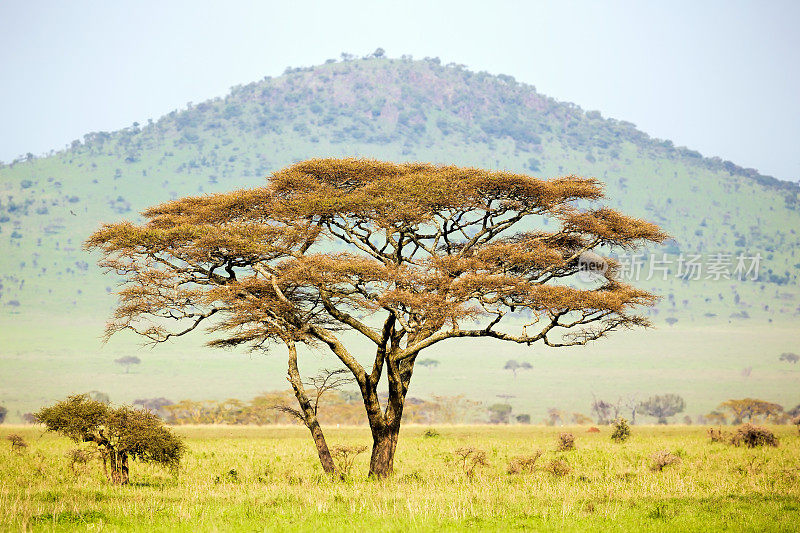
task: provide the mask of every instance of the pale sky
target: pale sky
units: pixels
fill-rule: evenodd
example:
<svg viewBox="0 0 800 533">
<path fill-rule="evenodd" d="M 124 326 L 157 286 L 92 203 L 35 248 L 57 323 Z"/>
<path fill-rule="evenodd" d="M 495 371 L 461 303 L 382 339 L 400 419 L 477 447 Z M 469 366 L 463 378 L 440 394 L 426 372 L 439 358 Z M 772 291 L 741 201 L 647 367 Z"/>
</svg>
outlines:
<svg viewBox="0 0 800 533">
<path fill-rule="evenodd" d="M 800 31 L 800 1 L 537 2 L 487 1 L 391 2 L 250 2 L 88 1 L 56 2 L 5 0 L 0 5 L 0 156 L 3 162 L 30 151 L 38 155 L 59 148 L 91 131 L 113 130 L 161 116 L 188 103 L 224 95 L 231 86 L 281 74 L 286 67 L 313 66 L 346 52 L 361 56 L 383 47 L 389 56 L 433 56 L 477 70 L 508 74 L 550 96 L 634 124 L 647 133 L 781 178 L 800 180 Z"/>
</svg>

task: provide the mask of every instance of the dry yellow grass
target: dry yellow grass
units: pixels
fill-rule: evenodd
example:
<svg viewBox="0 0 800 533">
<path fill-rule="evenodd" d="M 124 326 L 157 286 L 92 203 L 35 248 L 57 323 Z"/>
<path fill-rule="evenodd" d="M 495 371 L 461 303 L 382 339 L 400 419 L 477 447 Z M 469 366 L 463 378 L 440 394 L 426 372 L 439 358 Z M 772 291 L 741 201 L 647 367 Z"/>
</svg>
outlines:
<svg viewBox="0 0 800 533">
<path fill-rule="evenodd" d="M 363 530 L 456 530 L 468 527 L 493 530 L 529 527 L 546 530 L 602 529 L 607 530 L 794 530 L 800 515 L 800 440 L 794 427 L 774 427 L 781 440 L 779 448 L 738 448 L 709 441 L 702 426 L 634 427 L 631 439 L 622 445 L 611 442 L 609 427 L 596 434 L 587 434 L 585 427 L 566 428 L 576 435 L 576 450 L 556 452 L 558 434 L 566 429 L 531 426 L 489 427 L 438 427 L 439 437 L 424 437 L 426 427 L 406 427 L 401 438 L 394 477 L 377 483 L 366 479 L 367 453 L 356 457 L 351 480 L 333 481 L 322 474 L 313 446 L 303 427 L 178 427 L 189 447 L 178 478 L 144 465 L 132 464 L 130 487 L 114 487 L 106 483 L 97 465 L 78 466 L 73 473 L 66 455 L 73 446 L 69 440 L 31 428 L 1 428 L 0 439 L 12 432 L 22 434 L 31 445 L 25 453 L 12 452 L 10 445 L 0 447 L 0 530 L 59 530 L 82 529 L 161 531 L 274 530 L 344 531 Z M 367 428 L 330 428 L 327 433 L 332 444 L 353 445 L 370 444 Z M 468 476 L 453 451 L 468 446 L 485 451 L 487 466 L 478 467 Z M 532 473 L 507 474 L 510 459 L 538 450 L 545 450 Z M 682 458 L 658 472 L 651 469 L 653 454 L 662 449 Z M 544 467 L 553 460 L 565 461 L 572 469 L 565 476 L 552 475 Z"/>
</svg>

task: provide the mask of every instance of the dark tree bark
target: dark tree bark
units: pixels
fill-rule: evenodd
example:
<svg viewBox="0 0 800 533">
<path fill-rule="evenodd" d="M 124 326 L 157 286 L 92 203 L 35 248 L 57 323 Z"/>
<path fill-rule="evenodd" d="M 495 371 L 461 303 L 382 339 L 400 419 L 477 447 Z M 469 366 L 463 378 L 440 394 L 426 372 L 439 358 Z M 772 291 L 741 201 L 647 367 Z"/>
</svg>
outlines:
<svg viewBox="0 0 800 533">
<path fill-rule="evenodd" d="M 369 476 L 378 479 L 382 479 L 388 477 L 393 471 L 393 462 L 399 435 L 399 427 L 392 427 L 377 431 L 373 431 L 373 446 L 370 461 L 369 472 Z"/>
<path fill-rule="evenodd" d="M 390 349 L 385 353 L 379 353 L 378 358 L 386 360 L 386 364 L 389 392 L 385 411 L 381 412 L 374 386 L 370 391 L 370 397 L 365 399 L 373 440 L 373 445 L 370 462 L 369 476 L 378 479 L 386 478 L 393 473 L 393 461 L 396 451 L 405 399 L 413 369 L 413 359 L 407 361 L 401 366 L 396 359 L 396 350 L 393 349 L 399 340 L 394 330 L 394 320 L 388 320 L 384 330 L 391 344 Z"/>
</svg>

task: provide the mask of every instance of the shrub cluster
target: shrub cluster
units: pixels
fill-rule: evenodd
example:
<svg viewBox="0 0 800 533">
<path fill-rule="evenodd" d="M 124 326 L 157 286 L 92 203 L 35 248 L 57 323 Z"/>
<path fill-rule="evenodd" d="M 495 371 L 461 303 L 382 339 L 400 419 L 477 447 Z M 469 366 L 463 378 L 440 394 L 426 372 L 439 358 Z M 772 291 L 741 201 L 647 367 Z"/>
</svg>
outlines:
<svg viewBox="0 0 800 533">
<path fill-rule="evenodd" d="M 778 447 L 778 440 L 772 431 L 764 427 L 750 424 L 744 424 L 738 428 L 731 438 L 730 443 L 735 446 L 744 446 L 752 448 L 763 446 L 769 446 Z"/>
<path fill-rule="evenodd" d="M 712 442 L 725 442 L 734 446 L 744 446 L 752 448 L 763 446 L 778 447 L 778 439 L 772 431 L 764 427 L 751 424 L 742 424 L 733 434 L 726 433 L 720 429 L 709 428 L 708 435 Z"/>
<path fill-rule="evenodd" d="M 135 402 L 156 412 L 173 425 L 195 424 L 258 425 L 291 424 L 299 422 L 291 413 L 295 408 L 281 409 L 296 404 L 295 396 L 289 391 L 263 393 L 248 402 L 235 399 L 219 401 L 201 401 L 183 400 L 174 404 L 163 398 L 141 399 Z M 429 400 L 408 397 L 403 415 L 404 422 L 427 424 L 445 424 L 472 423 L 484 421 L 484 413 L 478 408 L 479 404 L 459 396 L 436 396 Z M 363 402 L 360 395 L 345 391 L 330 391 L 320 400 L 318 416 L 322 424 L 362 425 L 366 423 Z"/>
</svg>

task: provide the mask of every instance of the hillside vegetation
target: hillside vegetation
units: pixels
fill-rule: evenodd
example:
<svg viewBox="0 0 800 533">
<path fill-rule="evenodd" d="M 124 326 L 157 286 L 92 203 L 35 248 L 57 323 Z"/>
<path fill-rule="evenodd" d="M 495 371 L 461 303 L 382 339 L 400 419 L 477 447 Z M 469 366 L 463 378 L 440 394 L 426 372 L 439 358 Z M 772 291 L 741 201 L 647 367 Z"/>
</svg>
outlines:
<svg viewBox="0 0 800 533">
<path fill-rule="evenodd" d="M 673 263 L 668 282 L 653 282 L 666 295 L 660 313 L 691 313 L 695 319 L 706 314 L 769 317 L 797 313 L 797 231 L 800 227 L 798 187 L 687 149 L 649 137 L 631 125 L 542 95 L 510 77 L 471 72 L 457 65 L 442 66 L 435 60 L 416 61 L 373 58 L 291 70 L 280 77 L 233 88 L 228 96 L 192 105 L 144 125 L 136 124 L 117 132 L 92 132 L 66 150 L 41 158 L 29 157 L 0 168 L 0 238 L 4 243 L 0 308 L 5 313 L 77 308 L 80 312 L 102 317 L 111 303 L 112 281 L 103 277 L 79 244 L 102 222 L 136 217 L 143 207 L 177 197 L 261 185 L 266 175 L 290 163 L 312 157 L 354 155 L 395 160 L 420 160 L 514 170 L 547 177 L 570 173 L 595 176 L 605 181 L 611 205 L 658 223 L 676 239 L 660 253 L 762 254 L 761 283 L 676 279 L 677 265 Z"/>
<path fill-rule="evenodd" d="M 524 172 L 540 177 L 574 174 L 597 177 L 606 183 L 608 205 L 657 223 L 675 239 L 653 251 L 670 265 L 665 276 L 658 265 L 649 281 L 649 264 L 643 263 L 640 285 L 663 296 L 652 317 L 661 328 L 659 345 L 646 346 L 638 337 L 597 348 L 620 372 L 596 379 L 591 354 L 581 356 L 585 375 L 576 375 L 560 353 L 511 386 L 501 364 L 519 352 L 503 351 L 475 398 L 517 387 L 524 408 L 540 418 L 547 406 L 531 397 L 531 379 L 554 405 L 562 385 L 588 378 L 596 390 L 639 389 L 649 392 L 682 392 L 675 388 L 654 390 L 664 382 L 687 384 L 685 369 L 714 360 L 714 372 L 693 373 L 693 379 L 708 380 L 712 388 L 739 381 L 742 367 L 755 366 L 753 395 L 773 391 L 777 402 L 796 404 L 797 370 L 776 360 L 781 352 L 797 351 L 794 324 L 800 311 L 800 288 L 798 284 L 800 212 L 797 186 L 648 136 L 633 125 L 543 95 L 508 76 L 472 72 L 459 65 L 443 65 L 436 59 L 417 60 L 371 57 L 285 71 L 284 75 L 232 88 L 227 96 L 193 104 L 165 116 L 113 132 L 92 132 L 63 150 L 39 158 L 30 154 L 0 168 L 0 333 L 5 339 L 0 361 L 9 404 L 23 412 L 64 393 L 115 386 L 123 398 L 133 399 L 133 393 L 117 377 L 111 361 L 119 353 L 96 355 L 103 322 L 114 306 L 115 277 L 103 274 L 80 245 L 101 223 L 136 218 L 143 208 L 175 198 L 263 185 L 264 177 L 288 164 L 316 156 L 358 156 L 399 161 L 418 160 Z M 219 378 L 202 393 L 219 399 L 282 387 L 283 362 L 271 358 L 256 373 L 240 371 L 253 361 L 196 364 L 200 348 L 186 343 L 179 362 L 141 366 L 147 378 L 138 385 L 154 397 L 175 386 L 174 399 L 197 398 L 195 369 L 234 373 L 243 379 L 235 383 Z M 729 256 L 731 272 L 739 254 L 761 257 L 759 280 L 709 279 L 705 269 L 697 280 L 678 276 L 679 254 L 700 254 L 703 267 L 719 253 Z M 446 383 L 444 393 L 462 393 L 463 381 L 486 373 L 479 359 L 457 362 L 455 381 Z M 715 394 L 690 412 L 703 412 L 726 398 Z M 575 409 L 586 409 L 588 389 L 579 400 L 567 394 Z M 649 356 L 676 365 L 667 374 Z M 430 376 L 452 373 L 445 363 Z M 462 353 L 477 354 L 487 348 L 469 346 Z M 131 354 L 129 342 L 114 349 Z M 29 390 L 35 376 L 41 390 Z M 549 377 L 538 370 L 553 369 Z"/>
</svg>

